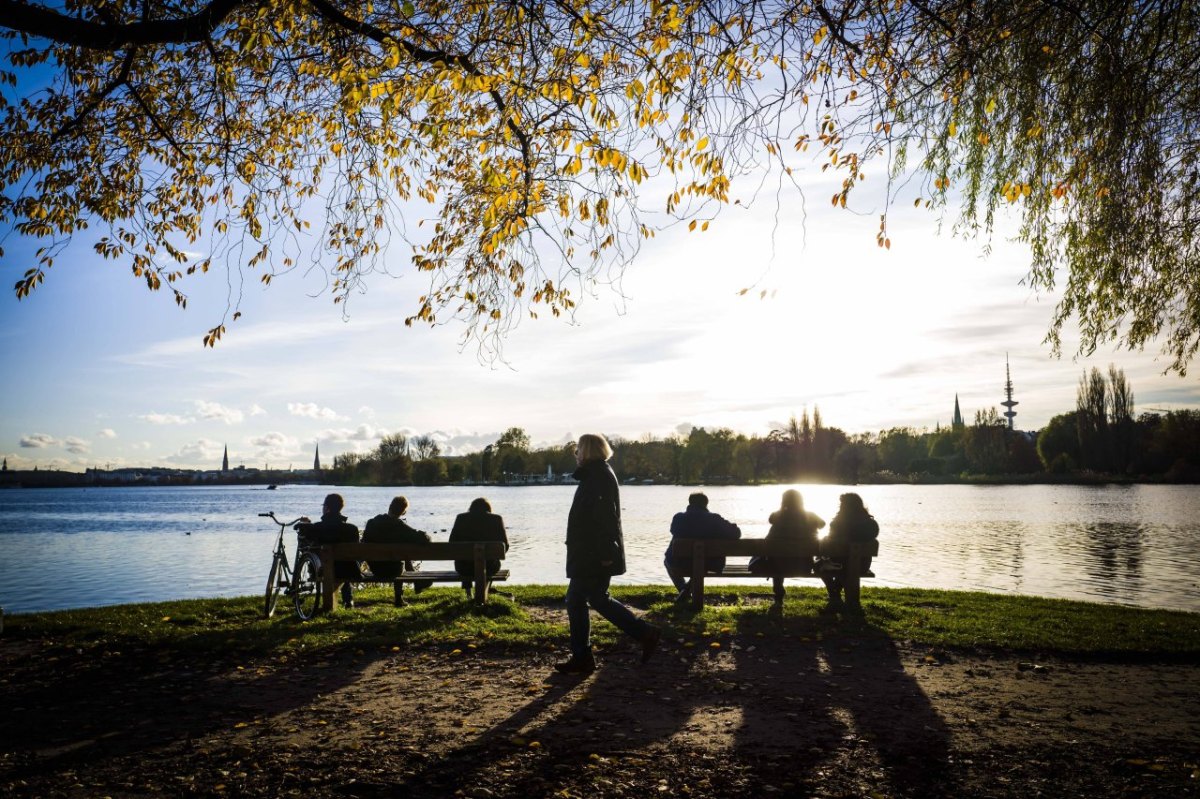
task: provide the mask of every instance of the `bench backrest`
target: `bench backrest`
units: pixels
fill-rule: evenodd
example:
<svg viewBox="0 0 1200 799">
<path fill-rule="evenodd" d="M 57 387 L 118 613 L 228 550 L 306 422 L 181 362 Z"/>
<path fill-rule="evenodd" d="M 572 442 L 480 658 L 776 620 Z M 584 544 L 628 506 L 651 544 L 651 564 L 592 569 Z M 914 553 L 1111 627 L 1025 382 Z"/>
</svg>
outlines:
<svg viewBox="0 0 1200 799">
<path fill-rule="evenodd" d="M 388 561 L 411 560 L 433 561 L 440 560 L 473 560 L 476 556 L 478 547 L 482 548 L 482 558 L 488 560 L 500 560 L 505 558 L 505 546 L 499 542 L 433 542 L 425 544 L 386 544 L 340 543 L 324 545 L 320 550 L 334 560 L 345 560 Z"/>
<path fill-rule="evenodd" d="M 693 541 L 693 551 L 688 555 L 681 545 L 686 545 L 689 539 L 675 538 L 673 542 L 673 552 L 682 557 L 702 558 L 707 557 L 747 557 L 760 556 L 795 557 L 816 556 L 822 554 L 839 554 L 832 552 L 827 539 L 820 539 L 816 544 L 792 541 L 778 541 L 769 542 L 764 538 L 751 538 L 732 540 L 707 540 L 697 539 Z M 878 554 L 878 540 L 854 544 L 860 556 L 873 556 Z"/>
</svg>

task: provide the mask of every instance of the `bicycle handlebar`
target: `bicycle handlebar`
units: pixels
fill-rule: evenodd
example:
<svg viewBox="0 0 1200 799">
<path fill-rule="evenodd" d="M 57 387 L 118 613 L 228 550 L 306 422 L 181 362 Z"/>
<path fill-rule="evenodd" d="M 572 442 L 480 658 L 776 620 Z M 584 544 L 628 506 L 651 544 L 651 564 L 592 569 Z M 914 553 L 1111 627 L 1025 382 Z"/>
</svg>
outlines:
<svg viewBox="0 0 1200 799">
<path fill-rule="evenodd" d="M 301 522 L 305 517 L 300 517 L 288 522 L 282 522 L 276 517 L 274 512 L 273 511 L 260 513 L 257 516 L 269 518 L 276 524 L 278 524 L 282 528 L 292 527 Z"/>
</svg>

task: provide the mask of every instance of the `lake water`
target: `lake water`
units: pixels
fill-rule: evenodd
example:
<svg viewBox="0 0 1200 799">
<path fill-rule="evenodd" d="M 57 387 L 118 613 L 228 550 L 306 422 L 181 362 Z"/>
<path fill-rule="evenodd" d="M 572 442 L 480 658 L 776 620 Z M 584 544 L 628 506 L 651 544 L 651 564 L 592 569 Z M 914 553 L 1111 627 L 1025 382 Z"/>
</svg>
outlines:
<svg viewBox="0 0 1200 799">
<path fill-rule="evenodd" d="M 868 585 L 980 590 L 1200 611 L 1200 491 L 1194 486 L 1143 485 L 1115 487 L 1039 486 L 865 486 L 856 488 L 881 525 L 881 552 Z M 0 605 L 9 613 L 183 598 L 256 595 L 263 590 L 277 528 L 256 514 L 273 509 L 281 519 L 318 515 L 326 486 L 281 486 L 277 491 L 245 487 L 14 489 L 0 491 Z M 512 545 L 506 564 L 515 584 L 565 583 L 563 537 L 573 486 L 524 487 L 342 488 L 350 521 L 362 527 L 368 517 L 384 511 L 392 495 L 403 492 L 410 500 L 409 523 L 443 541 L 455 517 L 475 496 L 486 495 L 505 520 Z M 662 565 L 671 516 L 685 506 L 690 487 L 630 486 L 621 489 L 629 571 L 617 583 L 668 584 Z M 745 487 L 709 487 L 710 508 L 741 525 L 744 536 L 761 536 L 785 486 Z M 829 521 L 846 486 L 800 486 L 808 508 Z M 296 538 L 290 530 L 286 539 L 291 553 Z"/>
</svg>

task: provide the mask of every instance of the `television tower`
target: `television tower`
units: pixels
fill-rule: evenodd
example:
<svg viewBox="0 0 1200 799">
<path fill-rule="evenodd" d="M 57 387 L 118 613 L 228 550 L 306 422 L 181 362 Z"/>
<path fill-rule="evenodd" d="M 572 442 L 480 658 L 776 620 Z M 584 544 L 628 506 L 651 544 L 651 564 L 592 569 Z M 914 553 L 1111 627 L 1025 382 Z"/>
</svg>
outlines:
<svg viewBox="0 0 1200 799">
<path fill-rule="evenodd" d="M 1006 400 L 999 403 L 1007 408 L 1007 411 L 1002 415 L 1008 419 L 1008 430 L 1014 430 L 1014 419 L 1017 414 L 1012 408 L 1019 403 L 1013 399 L 1013 390 L 1007 352 L 1006 354 L 1006 379 L 1005 390 Z"/>
</svg>

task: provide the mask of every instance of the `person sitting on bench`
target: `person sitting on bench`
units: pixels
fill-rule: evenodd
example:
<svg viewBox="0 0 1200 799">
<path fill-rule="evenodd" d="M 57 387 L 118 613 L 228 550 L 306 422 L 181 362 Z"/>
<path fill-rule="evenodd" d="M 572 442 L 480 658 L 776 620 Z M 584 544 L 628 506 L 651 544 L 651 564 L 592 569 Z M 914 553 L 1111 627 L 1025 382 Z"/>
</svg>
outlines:
<svg viewBox="0 0 1200 799">
<path fill-rule="evenodd" d="M 687 510 L 674 515 L 670 528 L 672 539 L 666 553 L 664 563 L 667 572 L 678 593 L 676 602 L 681 603 L 688 601 L 691 597 L 689 578 L 693 572 L 692 548 L 690 544 L 695 540 L 735 540 L 741 538 L 741 530 L 737 525 L 708 510 L 709 499 L 704 493 L 696 492 L 689 496 Z M 705 557 L 705 571 L 720 571 L 726 564 L 723 556 Z"/>
<path fill-rule="evenodd" d="M 378 544 L 426 544 L 431 542 L 431 537 L 428 533 L 413 528 L 402 518 L 408 508 L 409 503 L 404 496 L 396 496 L 391 500 L 387 513 L 378 515 L 369 520 L 365 526 L 362 538 L 363 543 Z M 402 570 L 413 571 L 413 562 L 384 561 L 370 563 L 370 569 L 376 577 L 387 579 L 396 579 Z M 433 583 L 429 581 L 414 581 L 414 592 L 418 594 Z"/>
<path fill-rule="evenodd" d="M 851 543 L 867 543 L 877 539 L 879 531 L 878 523 L 865 507 L 862 497 L 855 493 L 845 493 L 840 496 L 839 510 L 831 522 L 826 547 L 830 554 L 829 558 L 822 558 L 821 569 L 829 600 L 824 611 L 828 613 L 845 609 L 853 612 L 861 609 L 857 597 L 844 596 L 846 579 L 846 547 Z M 861 559 L 858 567 L 864 572 L 869 570 L 872 559 L 868 556 Z"/>
<path fill-rule="evenodd" d="M 449 542 L 502 542 L 506 553 L 508 548 L 508 541 L 502 517 L 491 512 L 491 506 L 487 499 L 480 497 L 471 502 L 468 512 L 457 515 L 449 537 Z M 473 595 L 474 562 L 470 560 L 455 560 L 455 571 L 464 578 L 461 585 L 469 597 Z M 486 560 L 486 571 L 489 578 L 501 569 L 501 560 Z"/>
<path fill-rule="evenodd" d="M 341 514 L 344 504 L 342 496 L 336 493 L 331 493 L 324 498 L 321 520 L 314 523 L 307 517 L 302 517 L 295 527 L 304 548 L 317 547 L 325 544 L 348 543 L 359 543 L 358 527 L 348 523 L 346 517 Z M 341 591 L 343 606 L 354 607 L 351 583 L 360 579 L 361 575 L 357 561 L 337 561 L 334 565 L 334 578 L 341 583 Z"/>
<path fill-rule="evenodd" d="M 770 514 L 769 519 L 771 526 L 766 537 L 766 541 L 808 544 L 815 550 L 817 541 L 817 531 L 826 525 L 823 519 L 804 509 L 802 496 L 797 490 L 789 489 L 783 493 L 780 509 Z M 784 576 L 811 572 L 813 567 L 812 555 L 792 557 L 755 556 L 748 565 L 752 573 L 772 577 L 776 607 L 782 608 L 784 597 Z"/>
</svg>

